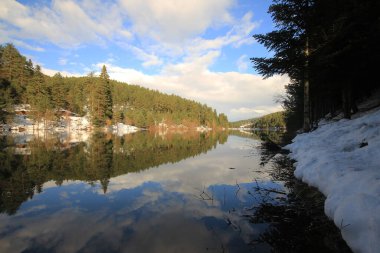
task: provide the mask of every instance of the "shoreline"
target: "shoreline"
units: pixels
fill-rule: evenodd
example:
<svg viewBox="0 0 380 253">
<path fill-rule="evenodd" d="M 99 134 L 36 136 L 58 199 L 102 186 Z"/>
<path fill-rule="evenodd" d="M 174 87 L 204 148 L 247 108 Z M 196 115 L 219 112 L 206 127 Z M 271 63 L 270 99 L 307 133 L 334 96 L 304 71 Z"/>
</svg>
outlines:
<svg viewBox="0 0 380 253">
<path fill-rule="evenodd" d="M 284 147 L 290 151 L 289 157 L 296 160 L 294 173 L 295 177 L 316 188 L 326 196 L 325 207 L 325 212 L 328 217 L 333 220 L 336 226 L 341 230 L 342 236 L 349 246 L 354 252 L 375 253 L 380 247 L 380 215 L 380 107 L 350 120 L 343 119 L 335 122 L 326 122 L 314 131 L 297 135 L 289 145 Z"/>
</svg>

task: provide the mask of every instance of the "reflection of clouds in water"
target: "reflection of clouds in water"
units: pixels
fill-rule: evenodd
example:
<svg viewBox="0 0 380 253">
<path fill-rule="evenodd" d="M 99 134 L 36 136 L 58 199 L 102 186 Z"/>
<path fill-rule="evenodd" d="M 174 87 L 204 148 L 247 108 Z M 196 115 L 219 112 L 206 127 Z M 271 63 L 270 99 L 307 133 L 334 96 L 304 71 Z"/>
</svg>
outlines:
<svg viewBox="0 0 380 253">
<path fill-rule="evenodd" d="M 87 189 L 91 187 L 91 186 L 86 183 L 82 182 L 84 181 L 74 180 L 66 180 L 68 181 L 63 181 L 61 185 L 58 186 L 62 186 L 68 186 L 77 185 L 81 185 L 85 188 L 82 189 Z M 57 184 L 56 182 L 52 180 L 53 181 L 48 181 L 43 184 L 42 189 L 44 190 L 52 188 L 56 188 L 58 185 Z M 77 193 L 76 191 L 75 193 Z"/>
<path fill-rule="evenodd" d="M 63 209 L 63 210 L 44 216 L 41 220 L 41 216 L 21 217 L 18 219 L 0 219 L 1 223 L 0 227 L 2 231 L 5 227 L 12 228 L 16 228 L 15 231 L 4 236 L 0 240 L 0 252 L 21 252 L 31 247 L 36 251 L 40 250 L 62 252 L 74 252 L 80 249 L 88 239 L 95 234 L 107 229 L 108 224 L 97 221 L 102 220 L 103 215 L 99 211 L 95 213 L 84 213 L 75 209 Z M 91 224 L 91 226 L 86 225 Z M 22 229 L 17 229 L 19 227 Z"/>
<path fill-rule="evenodd" d="M 60 193 L 60 197 L 63 199 L 68 199 L 69 195 L 67 192 L 64 191 Z"/>
<path fill-rule="evenodd" d="M 253 172 L 252 168 L 260 169 L 258 157 L 243 157 L 241 150 L 234 147 L 247 144 L 242 139 L 236 137 L 225 145 L 202 155 L 173 164 L 168 164 L 135 173 L 131 173 L 110 179 L 106 196 L 98 183 L 94 186 L 78 181 L 65 181 L 58 191 L 55 182 L 51 181 L 44 184 L 42 194 L 29 201 L 25 212 L 22 207 L 17 215 L 8 217 L 0 214 L 0 231 L 4 233 L 0 240 L 0 252 L 20 252 L 25 250 L 65 252 L 89 251 L 154 252 L 205 252 L 207 247 L 212 251 L 221 252 L 221 246 L 238 241 L 247 243 L 260 232 L 241 217 L 241 212 L 227 212 L 237 202 L 245 202 L 249 196 L 246 190 L 242 189 L 235 195 L 236 184 L 251 183 L 253 178 L 261 178 L 262 174 Z M 215 195 L 218 186 L 232 189 L 230 204 L 223 209 L 224 201 L 222 197 Z M 213 201 L 202 200 L 198 197 L 204 189 L 214 197 Z M 30 210 L 34 210 L 32 216 L 25 216 Z M 37 204 L 42 202 L 48 205 L 44 208 Z"/>
<path fill-rule="evenodd" d="M 127 207 L 127 211 L 134 211 L 142 208 L 147 206 L 147 205 L 151 206 L 148 208 L 154 212 L 157 212 L 161 210 L 152 210 L 152 206 L 156 206 L 156 204 L 155 202 L 163 195 L 162 191 L 158 192 L 159 191 L 155 191 L 155 192 L 149 189 L 144 189 L 141 196 L 135 197 L 133 202 Z"/>
<path fill-rule="evenodd" d="M 234 142 L 229 145 L 231 149 L 240 150 L 240 151 L 251 150 L 260 146 L 260 142 L 257 140 L 248 139 L 235 136 L 229 136 L 229 138 L 234 138 Z M 248 151 L 247 153 L 249 153 Z"/>
<path fill-rule="evenodd" d="M 116 211 L 110 205 L 104 205 L 94 210 L 87 210 L 83 208 L 64 208 L 52 213 L 45 212 L 35 216 L 27 217 L 0 217 L 0 231 L 9 230 L 0 240 L 0 252 L 19 252 L 25 250 L 44 250 L 57 252 L 98 251 L 104 249 L 110 251 L 123 249 L 122 252 L 203 252 L 207 248 L 214 248 L 227 243 L 234 237 L 240 238 L 241 234 L 252 234 L 252 229 L 240 222 L 237 215 L 229 214 L 229 219 L 240 226 L 241 233 L 233 234 L 227 230 L 227 224 L 224 220 L 226 215 L 219 208 L 219 202 L 214 202 L 214 207 L 189 195 L 181 195 L 173 193 L 167 193 L 153 185 L 153 189 L 143 188 L 133 199 L 132 203 L 127 203 Z M 118 197 L 119 202 L 133 193 L 125 189 Z M 204 219 L 215 219 L 215 224 L 205 225 Z M 68 195 L 73 202 L 76 196 Z"/>
<path fill-rule="evenodd" d="M 137 222 L 134 227 L 136 229 L 130 240 L 133 242 L 126 245 L 126 252 L 181 252 L 186 253 L 201 252 L 205 252 L 207 248 L 215 248 L 220 246 L 219 238 L 201 223 L 189 218 L 184 217 L 179 213 L 175 213 L 171 212 L 158 217 L 151 217 Z"/>
<path fill-rule="evenodd" d="M 242 155 L 241 151 L 231 148 L 235 142 L 225 144 L 227 145 L 220 146 L 215 150 L 208 152 L 207 155 L 202 155 L 173 164 L 167 164 L 136 173 L 130 173 L 110 179 L 110 181 L 107 192 L 116 192 L 123 189 L 132 189 L 144 184 L 146 182 L 156 182 L 162 185 L 165 190 L 172 192 L 191 193 L 195 192 L 195 189 L 207 188 L 212 185 L 219 184 L 235 185 L 237 183 L 246 183 L 250 182 L 255 178 L 260 178 L 264 174 L 252 172 L 252 170 L 256 171 L 261 170 L 259 158 Z M 241 141 L 244 145 L 244 139 L 236 137 L 239 144 Z M 229 168 L 237 168 L 233 170 Z"/>
<path fill-rule="evenodd" d="M 14 216 L 16 217 L 19 216 L 24 216 L 34 212 L 37 212 L 43 210 L 47 208 L 47 205 L 43 204 L 44 205 L 37 205 L 32 207 L 25 210 L 18 211 Z"/>
</svg>

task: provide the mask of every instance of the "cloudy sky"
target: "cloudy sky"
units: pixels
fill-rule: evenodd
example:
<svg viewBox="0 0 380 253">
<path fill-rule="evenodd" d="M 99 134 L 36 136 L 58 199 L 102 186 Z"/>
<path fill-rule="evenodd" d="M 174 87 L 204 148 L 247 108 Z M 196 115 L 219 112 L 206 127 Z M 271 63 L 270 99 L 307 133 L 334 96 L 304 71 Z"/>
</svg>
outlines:
<svg viewBox="0 0 380 253">
<path fill-rule="evenodd" d="M 85 75 L 92 71 L 98 72 L 104 63 L 112 79 L 143 86 L 171 94 L 175 94 L 207 104 L 228 115 L 230 120 L 235 120 L 253 117 L 280 110 L 281 106 L 275 103 L 275 97 L 283 93 L 287 78 L 283 76 L 277 76 L 264 80 L 253 69 L 249 58 L 271 55 L 252 38 L 252 34 L 268 32 L 273 29 L 273 24 L 267 12 L 270 1 L 266 0 L 107 0 L 1 0 L 0 13 L 0 43 L 12 42 L 21 53 L 41 65 L 45 73 L 51 75 L 58 71 L 66 75 Z"/>
</svg>

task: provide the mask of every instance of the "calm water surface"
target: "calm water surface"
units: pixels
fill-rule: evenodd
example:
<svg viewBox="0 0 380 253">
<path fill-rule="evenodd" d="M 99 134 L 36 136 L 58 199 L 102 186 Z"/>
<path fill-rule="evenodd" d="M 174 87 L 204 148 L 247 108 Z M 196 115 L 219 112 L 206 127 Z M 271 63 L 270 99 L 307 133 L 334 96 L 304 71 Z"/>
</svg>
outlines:
<svg viewBox="0 0 380 253">
<path fill-rule="evenodd" d="M 269 174 L 271 162 L 264 166 L 260 165 L 262 158 L 258 149 L 260 142 L 255 136 L 242 137 L 225 133 L 194 133 L 161 135 L 144 132 L 120 137 L 102 134 L 74 137 L 34 136 L 1 137 L 1 154 L 0 187 L 1 193 L 0 212 L 0 252 L 201 252 L 270 252 L 271 248 L 267 243 L 254 243 L 269 226 L 266 222 L 252 223 L 251 208 L 263 202 L 269 203 L 277 197 L 284 197 L 281 193 L 287 190 L 281 181 L 275 181 Z M 271 189 L 267 194 L 257 194 L 256 188 Z"/>
</svg>

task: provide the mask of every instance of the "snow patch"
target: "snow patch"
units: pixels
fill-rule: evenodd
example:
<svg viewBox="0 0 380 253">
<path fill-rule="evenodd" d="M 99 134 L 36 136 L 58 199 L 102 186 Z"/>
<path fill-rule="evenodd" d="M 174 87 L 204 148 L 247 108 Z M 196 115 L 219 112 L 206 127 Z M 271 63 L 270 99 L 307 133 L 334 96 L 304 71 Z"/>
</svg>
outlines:
<svg viewBox="0 0 380 253">
<path fill-rule="evenodd" d="M 54 133 L 60 133 L 64 134 L 69 135 L 70 139 L 79 140 L 83 139 L 87 139 L 88 135 L 89 134 L 85 132 L 90 132 L 94 128 L 91 124 L 90 119 L 88 115 L 82 117 L 76 116 L 63 116 L 57 121 L 49 121 L 42 119 L 38 122 L 36 122 L 31 119 L 26 115 L 19 115 L 15 114 L 12 123 L 3 125 L 1 125 L 2 130 L 6 133 L 10 133 L 14 135 L 22 135 L 29 134 L 33 135 L 39 132 L 42 134 L 46 131 Z M 140 129 L 134 126 L 128 125 L 121 123 L 116 124 L 103 129 L 107 132 L 111 132 L 120 136 L 127 134 L 133 133 L 139 131 Z"/>
<path fill-rule="evenodd" d="M 367 253 L 379 252 L 380 246 L 380 129 L 380 109 L 378 108 L 352 120 L 343 119 L 336 122 L 326 122 L 313 132 L 298 135 L 291 144 L 285 147 L 291 151 L 290 157 L 297 160 L 295 176 L 310 185 L 318 188 L 327 198 L 325 204 L 325 212 L 341 230 L 343 237 L 354 252 Z"/>
<path fill-rule="evenodd" d="M 66 120 L 63 119 L 62 118 L 60 122 L 63 123 L 60 125 L 64 128 L 71 130 L 87 130 L 91 128 L 91 126 L 89 118 L 86 116 L 82 117 L 74 116 L 68 116 Z"/>
<path fill-rule="evenodd" d="M 118 123 L 115 125 L 113 125 L 113 133 L 119 136 L 122 136 L 127 134 L 134 133 L 140 130 L 140 129 L 134 126 L 128 125 L 126 125 L 122 123 Z"/>
<path fill-rule="evenodd" d="M 212 131 L 212 128 L 205 126 L 198 126 L 196 129 L 196 131 L 201 132 L 205 132 Z"/>
</svg>

